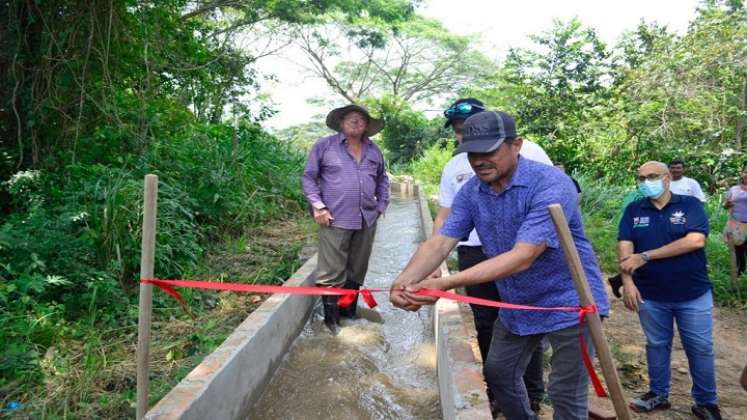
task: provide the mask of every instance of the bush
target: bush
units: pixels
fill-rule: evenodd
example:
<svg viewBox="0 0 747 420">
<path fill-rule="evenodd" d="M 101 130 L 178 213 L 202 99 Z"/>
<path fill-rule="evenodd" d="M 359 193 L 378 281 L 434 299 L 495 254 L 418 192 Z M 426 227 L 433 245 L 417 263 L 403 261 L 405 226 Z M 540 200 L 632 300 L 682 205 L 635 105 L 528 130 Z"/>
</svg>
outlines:
<svg viewBox="0 0 747 420">
<path fill-rule="evenodd" d="M 78 163 L 54 172 L 47 170 L 19 172 L 2 185 L 5 194 L 9 194 L 12 211 L 0 219 L 0 342 L 5 343 L 0 358 L 0 387 L 15 381 L 31 386 L 42 378 L 44 355 L 63 340 L 74 339 L 86 342 L 99 331 L 137 323 L 131 308 L 136 300 L 140 255 L 143 189 L 143 178 L 146 173 L 159 174 L 159 185 L 155 272 L 160 278 L 174 278 L 194 272 L 203 258 L 205 248 L 220 235 L 242 233 L 246 228 L 298 213 L 304 200 L 299 187 L 304 157 L 299 150 L 268 135 L 254 124 L 242 123 L 236 128 L 223 124 L 193 123 L 174 128 L 173 137 L 162 137 L 145 152 L 131 151 L 114 159 L 105 154 L 100 162 L 81 153 Z M 94 142 L 107 144 L 106 135 L 112 134 L 111 143 L 118 143 L 122 138 L 112 129 L 101 129 Z M 155 293 L 154 308 L 174 306 L 165 294 Z M 85 150 L 88 140 L 82 139 L 81 148 Z"/>
</svg>

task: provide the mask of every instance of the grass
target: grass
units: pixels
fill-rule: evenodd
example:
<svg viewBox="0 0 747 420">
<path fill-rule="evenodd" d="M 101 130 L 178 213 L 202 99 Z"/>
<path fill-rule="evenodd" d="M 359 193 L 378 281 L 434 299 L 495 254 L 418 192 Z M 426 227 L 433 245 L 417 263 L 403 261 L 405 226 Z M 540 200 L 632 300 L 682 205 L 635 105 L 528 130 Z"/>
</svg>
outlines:
<svg viewBox="0 0 747 420">
<path fill-rule="evenodd" d="M 21 401 L 22 408 L 14 411 L 2 410 L 2 418 L 92 419 L 97 418 L 130 418 L 134 416 L 135 387 L 135 355 L 137 323 L 137 307 L 131 305 L 125 325 L 101 331 L 95 328 L 95 319 L 80 322 L 93 322 L 86 329 L 83 324 L 75 327 L 89 332 L 74 339 L 63 340 L 51 348 L 39 359 L 44 377 L 42 385 L 27 389 L 21 383 L 5 386 L 2 393 L 3 405 L 11 401 Z M 183 290 L 183 296 L 196 317 L 194 321 L 172 300 L 155 300 L 152 335 L 150 401 L 151 407 L 192 370 L 208 354 L 221 344 L 237 325 L 262 302 L 262 297 L 236 293 Z M 313 240 L 314 227 L 305 215 L 299 213 L 296 217 L 249 229 L 237 236 L 227 237 L 212 247 L 199 269 L 184 277 L 254 283 L 280 284 L 301 265 L 297 256 L 302 244 Z"/>
</svg>

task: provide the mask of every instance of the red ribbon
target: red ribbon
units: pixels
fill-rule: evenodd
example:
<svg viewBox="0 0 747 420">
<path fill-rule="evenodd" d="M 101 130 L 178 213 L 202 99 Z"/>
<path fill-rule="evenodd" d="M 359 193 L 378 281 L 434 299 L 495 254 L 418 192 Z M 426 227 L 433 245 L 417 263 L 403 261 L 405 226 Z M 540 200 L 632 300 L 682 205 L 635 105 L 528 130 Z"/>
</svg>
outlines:
<svg viewBox="0 0 747 420">
<path fill-rule="evenodd" d="M 182 280 L 165 280 L 153 278 L 143 278 L 141 282 L 155 285 L 178 301 L 184 310 L 191 315 L 181 295 L 174 287 L 259 293 L 305 295 L 309 296 L 332 295 L 341 296 L 337 304 L 345 309 L 352 304 L 359 293 L 367 305 L 371 308 L 378 306 L 372 293 L 389 293 L 391 289 L 377 288 L 363 288 L 358 290 L 330 287 L 307 287 L 227 283 L 208 281 Z M 505 309 L 576 312 L 579 314 L 579 336 L 583 362 L 588 372 L 597 395 L 602 398 L 608 397 L 595 371 L 583 337 L 583 327 L 586 321 L 587 314 L 598 313 L 598 308 L 594 305 L 579 307 L 541 307 L 508 303 L 461 295 L 436 289 L 420 289 L 416 293 L 421 295 L 442 298 L 465 303 Z"/>
</svg>

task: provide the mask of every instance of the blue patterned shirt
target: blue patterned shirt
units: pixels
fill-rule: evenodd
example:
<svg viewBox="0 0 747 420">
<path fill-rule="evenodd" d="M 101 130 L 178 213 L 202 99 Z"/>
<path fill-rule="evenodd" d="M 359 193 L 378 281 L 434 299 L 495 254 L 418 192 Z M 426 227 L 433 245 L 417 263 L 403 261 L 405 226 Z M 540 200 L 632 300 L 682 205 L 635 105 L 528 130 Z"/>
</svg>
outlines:
<svg viewBox="0 0 747 420">
<path fill-rule="evenodd" d="M 466 183 L 456 196 L 449 215 L 439 234 L 454 238 L 464 238 L 474 227 L 482 241 L 486 256 L 494 257 L 511 250 L 517 242 L 548 245 L 546 249 L 526 271 L 496 281 L 503 302 L 539 306 L 579 306 L 579 299 L 548 209 L 549 204 L 561 204 L 567 219 L 596 304 L 601 314 L 608 315 L 608 299 L 590 242 L 586 239 L 577 200 L 577 192 L 569 177 L 556 168 L 520 157 L 516 171 L 506 187 L 497 194 L 490 185 L 475 177 Z M 554 312 L 500 309 L 500 318 L 505 327 L 514 334 L 523 335 L 539 334 L 558 330 L 578 324 L 578 314 L 574 312 Z"/>
</svg>

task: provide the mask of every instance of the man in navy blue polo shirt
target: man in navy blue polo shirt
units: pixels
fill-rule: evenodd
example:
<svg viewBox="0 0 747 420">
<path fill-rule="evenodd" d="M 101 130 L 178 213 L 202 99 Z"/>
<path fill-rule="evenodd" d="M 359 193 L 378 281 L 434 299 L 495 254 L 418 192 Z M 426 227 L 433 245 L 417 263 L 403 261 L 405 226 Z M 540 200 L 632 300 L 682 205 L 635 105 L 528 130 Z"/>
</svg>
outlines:
<svg viewBox="0 0 747 420">
<path fill-rule="evenodd" d="M 579 300 L 548 209 L 549 204 L 560 204 L 568 218 L 570 229 L 593 295 L 601 315 L 608 315 L 608 301 L 592 248 L 584 233 L 575 187 L 569 178 L 558 169 L 519 156 L 523 140 L 517 135 L 513 119 L 506 113 L 485 111 L 471 116 L 464 122 L 463 139 L 456 153 L 466 152 L 475 174 L 457 193 L 447 219 L 438 234 L 422 244 L 405 269 L 393 283 L 390 299 L 395 306 L 416 311 L 421 305 L 434 303 L 436 299 L 414 293 L 421 288 L 445 290 L 494 281 L 504 302 L 540 306 L 579 306 Z M 545 336 L 549 339 L 553 352 L 548 391 L 554 410 L 554 417 L 560 419 L 587 419 L 588 375 L 584 368 L 579 347 L 579 318 L 575 312 L 550 312 L 501 309 L 494 325 L 491 344 L 484 366 L 486 379 L 504 414 L 509 420 L 536 419 L 537 415 L 532 411 L 522 377 L 535 349 Z M 477 231 L 488 259 L 463 271 L 441 278 L 427 278 L 449 253 L 473 228 Z"/>
<path fill-rule="evenodd" d="M 638 175 L 639 189 L 645 198 L 632 202 L 626 207 L 619 226 L 619 254 L 625 307 L 637 311 L 646 339 L 646 351 L 650 384 L 649 392 L 630 403 L 631 409 L 638 412 L 647 412 L 671 407 L 668 399 L 671 377 L 671 351 L 673 335 L 673 321 L 676 320 L 683 346 L 688 358 L 693 385 L 691 393 L 695 403 L 691 411 L 700 419 L 720 419 L 716 386 L 712 331 L 712 313 L 713 301 L 704 248 L 709 229 L 708 220 L 701 201 L 693 197 L 673 194 L 669 191 L 670 177 L 667 165 L 660 162 L 648 162 L 640 167 Z"/>
</svg>

